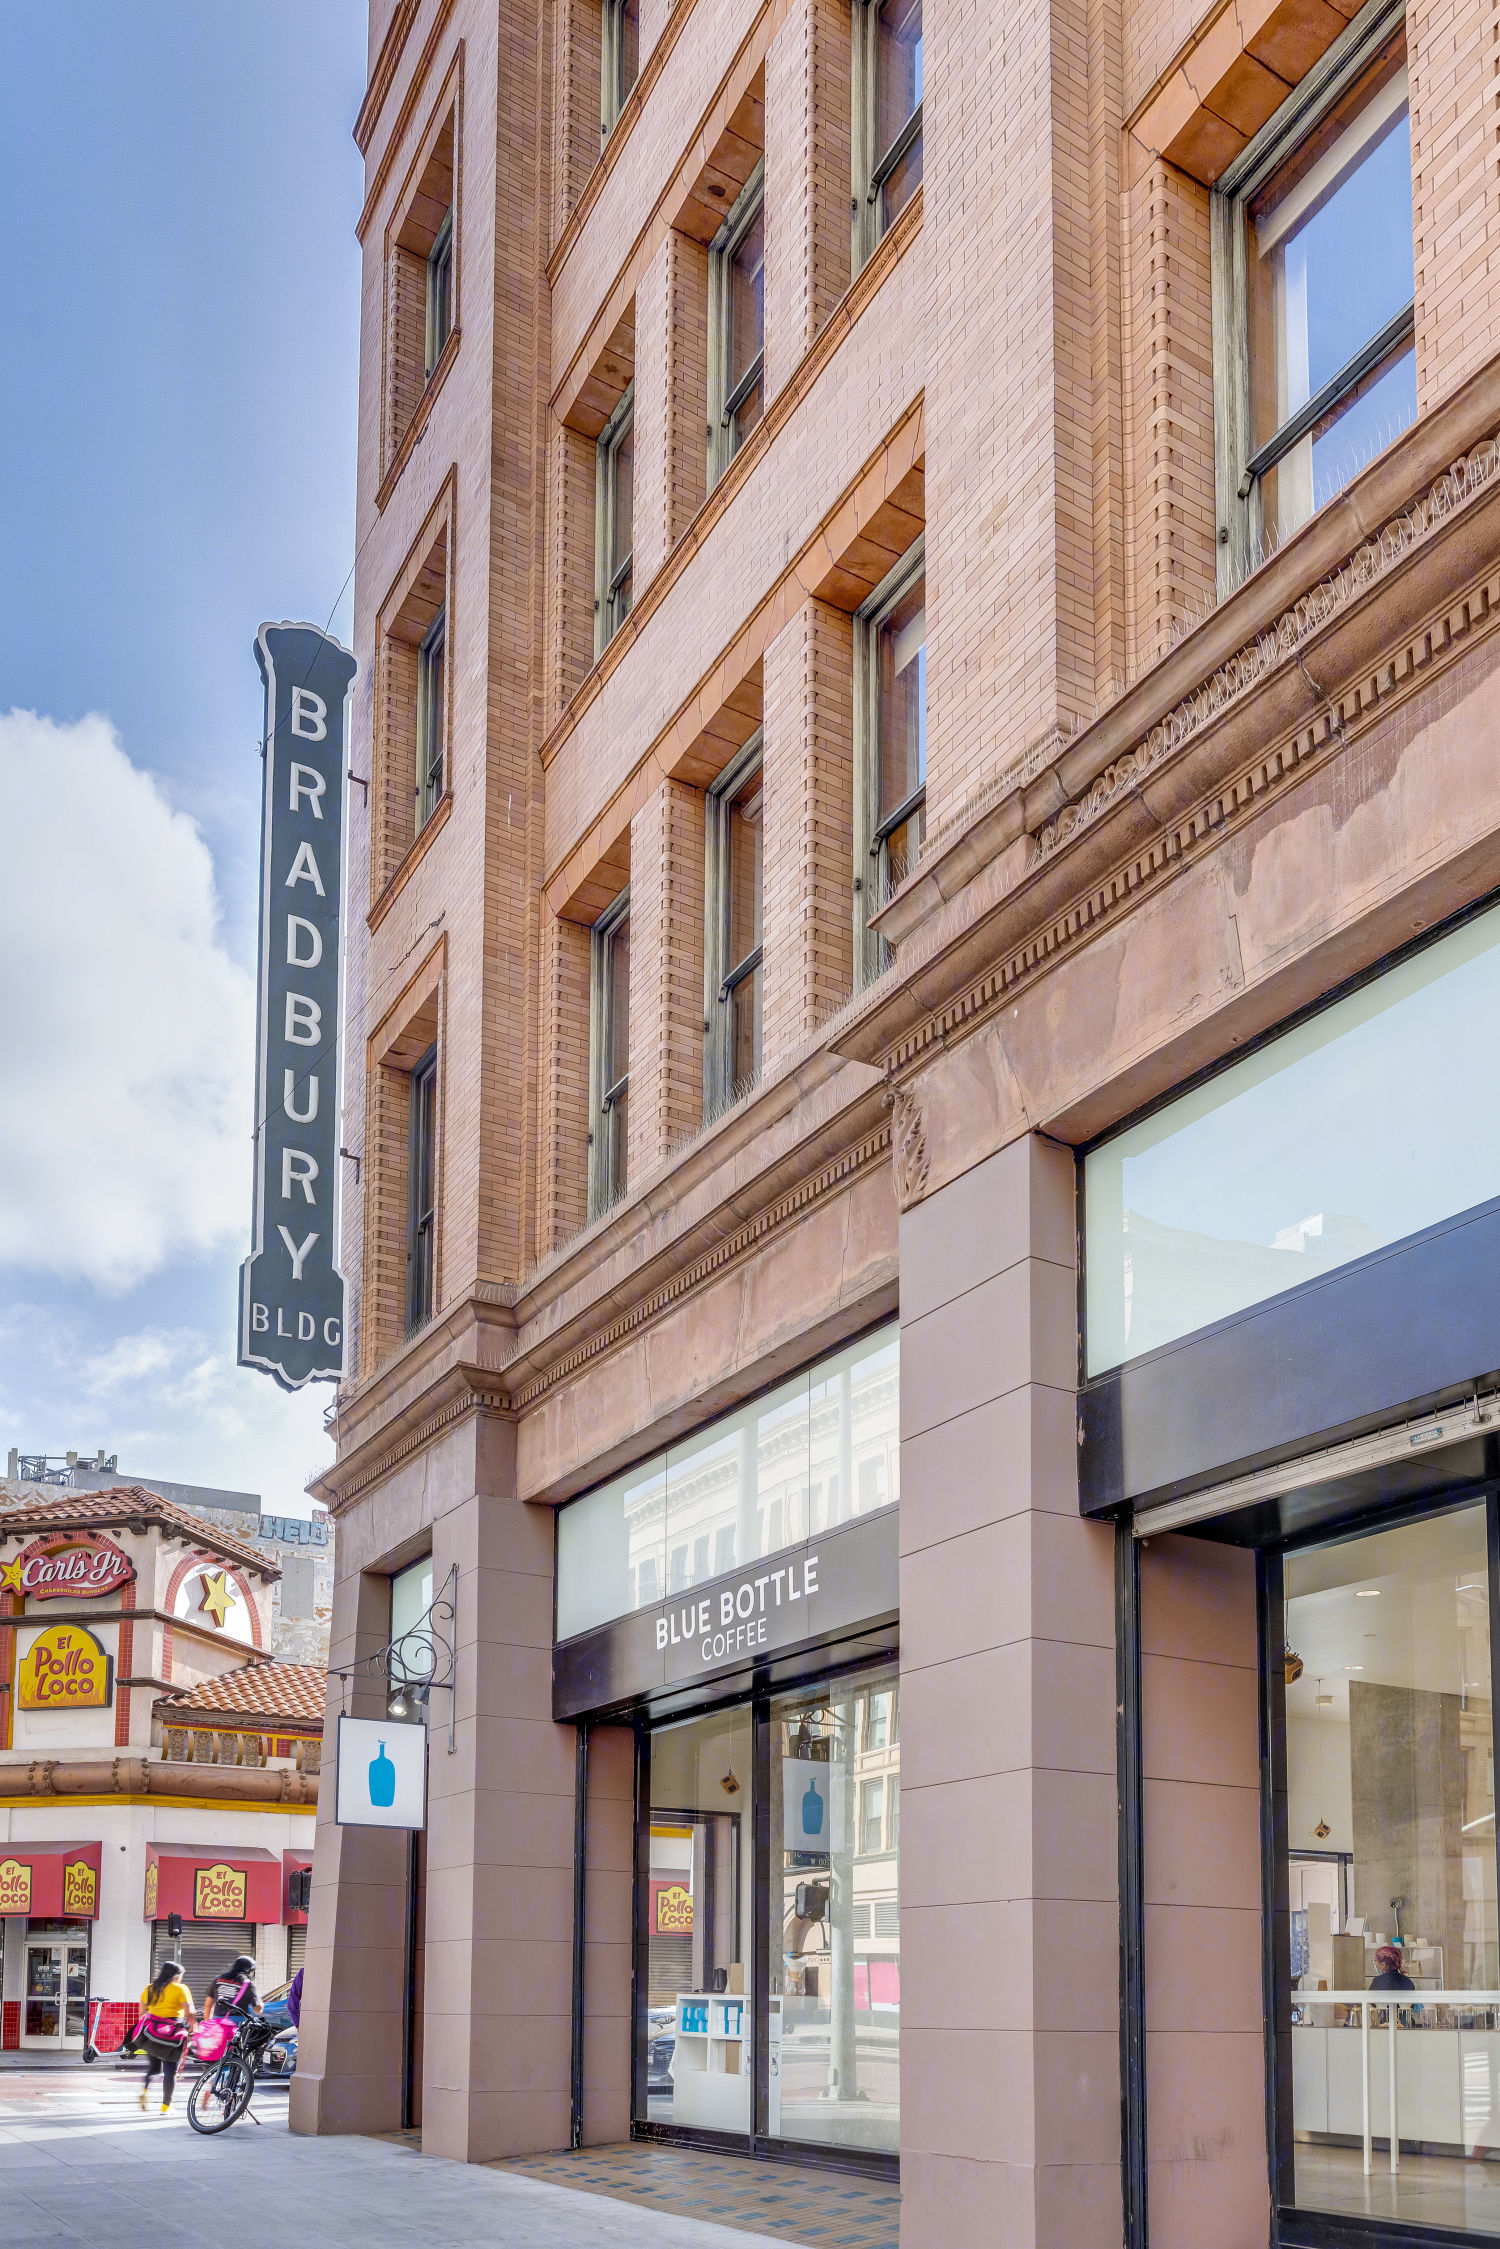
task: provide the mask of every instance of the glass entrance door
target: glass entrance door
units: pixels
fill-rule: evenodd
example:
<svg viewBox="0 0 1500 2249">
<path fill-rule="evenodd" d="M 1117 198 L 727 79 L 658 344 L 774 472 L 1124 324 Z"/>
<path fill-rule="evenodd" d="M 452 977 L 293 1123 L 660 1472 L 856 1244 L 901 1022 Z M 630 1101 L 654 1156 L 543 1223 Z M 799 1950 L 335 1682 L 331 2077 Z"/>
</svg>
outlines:
<svg viewBox="0 0 1500 2249">
<path fill-rule="evenodd" d="M 1491 1601 L 1492 1500 L 1289 1550 L 1281 1560 L 1282 1631 L 1272 1648 L 1285 1745 L 1285 1787 L 1280 1814 L 1288 1929 L 1280 2035 L 1283 2198 L 1301 2211 L 1449 2229 L 1462 2236 L 1500 2234 L 1500 1916 L 1497 1905 Z"/>
<path fill-rule="evenodd" d="M 27 1939 L 21 2037 L 22 2047 L 59 2049 L 83 2043 L 87 2010 L 88 1944 L 51 1939 Z"/>
<path fill-rule="evenodd" d="M 653 1732 L 643 1916 L 644 2084 L 638 2075 L 637 2115 L 647 2122 L 750 2135 L 753 2105 L 752 2006 L 747 1984 L 747 1949 L 750 1930 L 752 1747 L 750 1712 L 743 1708 Z"/>
</svg>

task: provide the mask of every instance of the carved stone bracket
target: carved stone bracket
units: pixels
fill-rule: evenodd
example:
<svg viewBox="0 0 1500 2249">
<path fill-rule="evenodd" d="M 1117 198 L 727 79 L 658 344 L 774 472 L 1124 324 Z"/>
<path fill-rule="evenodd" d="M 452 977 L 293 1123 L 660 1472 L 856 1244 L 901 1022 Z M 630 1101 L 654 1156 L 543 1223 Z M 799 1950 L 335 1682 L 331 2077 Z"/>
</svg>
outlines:
<svg viewBox="0 0 1500 2249">
<path fill-rule="evenodd" d="M 930 1168 L 922 1110 L 915 1089 L 905 1084 L 892 1087 L 886 1097 L 892 1112 L 892 1148 L 894 1175 L 899 1205 L 904 1210 L 921 1200 Z"/>
</svg>

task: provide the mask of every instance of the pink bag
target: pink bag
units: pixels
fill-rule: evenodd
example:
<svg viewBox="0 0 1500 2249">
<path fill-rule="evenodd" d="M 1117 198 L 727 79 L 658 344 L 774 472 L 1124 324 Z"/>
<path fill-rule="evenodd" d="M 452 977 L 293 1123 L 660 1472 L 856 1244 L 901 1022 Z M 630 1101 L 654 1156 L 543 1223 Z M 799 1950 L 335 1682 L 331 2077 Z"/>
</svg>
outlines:
<svg viewBox="0 0 1500 2249">
<path fill-rule="evenodd" d="M 188 2041 L 193 2056 L 204 2066 L 212 2066 L 221 2060 L 233 2039 L 235 2025 L 224 2017 L 214 2017 L 201 2023 Z"/>
</svg>

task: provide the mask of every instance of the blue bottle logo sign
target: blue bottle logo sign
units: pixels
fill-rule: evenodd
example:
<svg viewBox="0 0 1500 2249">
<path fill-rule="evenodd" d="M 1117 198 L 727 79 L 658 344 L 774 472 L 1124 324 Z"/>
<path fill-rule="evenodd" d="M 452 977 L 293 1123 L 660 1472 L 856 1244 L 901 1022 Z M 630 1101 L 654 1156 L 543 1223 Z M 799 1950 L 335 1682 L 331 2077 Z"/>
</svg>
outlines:
<svg viewBox="0 0 1500 2249">
<path fill-rule="evenodd" d="M 824 1800 L 817 1790 L 815 1781 L 810 1779 L 802 1801 L 802 1826 L 805 1835 L 814 1836 L 822 1834 L 825 1812 Z"/>
<path fill-rule="evenodd" d="M 373 1807 L 388 1808 L 395 1802 L 396 1768 L 385 1752 L 385 1745 L 381 1740 L 376 1758 L 371 1760 L 368 1770 L 369 1798 Z"/>
</svg>

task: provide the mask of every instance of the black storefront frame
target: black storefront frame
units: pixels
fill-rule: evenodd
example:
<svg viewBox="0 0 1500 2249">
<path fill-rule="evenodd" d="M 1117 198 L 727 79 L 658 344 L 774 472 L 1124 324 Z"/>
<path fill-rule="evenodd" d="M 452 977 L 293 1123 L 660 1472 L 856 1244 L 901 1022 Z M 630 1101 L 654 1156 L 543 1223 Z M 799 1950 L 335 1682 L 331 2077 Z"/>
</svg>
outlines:
<svg viewBox="0 0 1500 2249">
<path fill-rule="evenodd" d="M 1292 2099 L 1288 1794 L 1285 1698 L 1283 1560 L 1287 1554 L 1351 1542 L 1361 1537 L 1483 1504 L 1486 1510 L 1492 1730 L 1500 1716 L 1500 1449 L 1493 1438 L 1487 1440 L 1489 1480 L 1476 1490 L 1435 1492 L 1431 1497 L 1360 1510 L 1257 1549 L 1262 1960 L 1268 2178 L 1271 2208 L 1270 2240 L 1276 2249 L 1471 2249 L 1500 2243 L 1500 2233 L 1299 2208 L 1294 2201 L 1295 2144 Z M 1500 1822 L 1495 1835 L 1497 1897 L 1500 1901 Z"/>
<path fill-rule="evenodd" d="M 634 1712 L 634 1908 L 632 1920 L 631 2064 L 631 2138 L 898 2182 L 900 2155 L 788 2139 L 766 2131 L 768 2099 L 770 1836 L 771 1703 L 774 1699 L 898 1662 L 895 1642 L 838 1664 L 820 1667 L 814 1650 L 795 1678 L 757 1679 L 749 1692 L 705 1696 L 688 1708 L 676 1707 L 653 1722 L 649 1707 Z M 650 1747 L 653 1732 L 720 1712 L 749 1708 L 752 1741 L 750 1997 L 753 2026 L 752 2130 L 746 2135 L 652 2121 L 646 2117 L 646 2000 L 645 1967 L 649 1909 Z M 582 2036 L 583 1983 L 580 1961 L 574 1975 L 574 2050 Z M 579 1853 L 586 1847 L 586 1809 L 580 1815 Z"/>
</svg>

